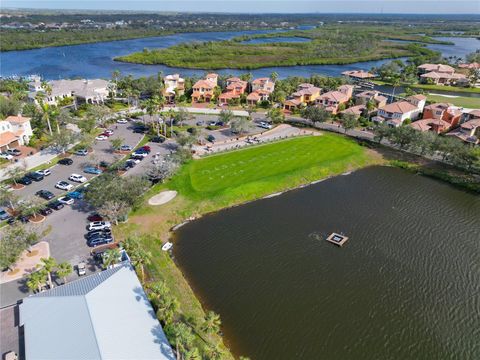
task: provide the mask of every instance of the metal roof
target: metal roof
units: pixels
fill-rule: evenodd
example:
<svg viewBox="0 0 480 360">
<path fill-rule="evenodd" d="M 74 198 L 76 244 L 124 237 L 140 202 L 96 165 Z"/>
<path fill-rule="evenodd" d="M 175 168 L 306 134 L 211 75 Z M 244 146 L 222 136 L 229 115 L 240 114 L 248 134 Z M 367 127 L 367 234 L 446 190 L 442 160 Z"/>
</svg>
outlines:
<svg viewBox="0 0 480 360">
<path fill-rule="evenodd" d="M 175 357 L 152 307 L 131 265 L 127 263 L 122 265 L 26 298 L 20 306 L 20 324 L 24 326 L 26 360 L 47 359 L 51 360 L 116 359 L 159 359 L 173 360 Z"/>
</svg>

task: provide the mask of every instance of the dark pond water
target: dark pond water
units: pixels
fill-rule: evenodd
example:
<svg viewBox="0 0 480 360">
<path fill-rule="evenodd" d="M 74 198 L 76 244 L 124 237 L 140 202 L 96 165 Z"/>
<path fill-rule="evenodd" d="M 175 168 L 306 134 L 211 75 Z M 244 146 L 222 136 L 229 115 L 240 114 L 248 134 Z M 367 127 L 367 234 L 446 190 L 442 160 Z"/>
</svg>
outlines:
<svg viewBox="0 0 480 360">
<path fill-rule="evenodd" d="M 178 34 L 167 36 L 97 43 L 9 52 L 0 53 L 0 76 L 39 74 L 46 79 L 71 78 L 75 77 L 88 78 L 110 78 L 113 71 L 118 70 L 125 74 L 131 74 L 136 77 L 156 74 L 161 71 L 165 73 L 179 72 L 186 76 L 203 76 L 205 70 L 198 70 L 168 67 L 163 65 L 146 65 L 115 62 L 112 58 L 148 48 L 163 48 L 185 42 L 226 40 L 241 35 L 269 33 L 273 31 L 243 31 L 239 32 L 211 32 Z M 373 67 L 377 67 L 391 60 L 381 60 L 342 65 L 314 65 L 287 67 L 269 67 L 251 71 L 254 77 L 268 76 L 273 72 L 277 72 L 281 78 L 289 76 L 309 76 L 313 74 L 321 74 L 331 76 L 339 76 L 343 71 L 352 69 L 369 70 Z M 247 72 L 243 70 L 223 69 L 218 73 L 236 75 Z M 462 47 L 470 47 L 472 52 L 478 47 L 478 40 L 465 43 Z M 462 38 L 451 38 L 455 41 L 466 41 Z M 449 46 L 443 45 L 446 50 Z"/>
<path fill-rule="evenodd" d="M 301 37 L 273 37 L 269 38 L 257 38 L 244 41 L 241 43 L 248 44 L 260 44 L 279 43 L 297 43 L 310 42 L 311 40 L 312 39 Z"/>
<path fill-rule="evenodd" d="M 208 308 L 221 314 L 225 336 L 234 352 L 256 359 L 400 360 L 411 359 L 480 359 L 480 197 L 465 193 L 440 182 L 392 168 L 373 167 L 278 196 L 220 212 L 183 226 L 176 234 L 174 255 L 194 290 Z M 341 249 L 321 239 L 332 231 L 342 231 L 351 238 Z"/>
</svg>

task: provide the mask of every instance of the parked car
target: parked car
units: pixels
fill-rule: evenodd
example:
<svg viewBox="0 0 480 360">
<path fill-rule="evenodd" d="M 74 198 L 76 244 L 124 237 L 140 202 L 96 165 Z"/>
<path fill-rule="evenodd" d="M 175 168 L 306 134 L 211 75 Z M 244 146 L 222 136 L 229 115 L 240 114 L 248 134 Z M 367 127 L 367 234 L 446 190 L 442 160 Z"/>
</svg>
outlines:
<svg viewBox="0 0 480 360">
<path fill-rule="evenodd" d="M 216 126 L 224 126 L 225 125 L 223 121 L 218 121 L 216 124 Z"/>
<path fill-rule="evenodd" d="M 5 152 L 7 152 L 7 154 L 14 156 L 20 156 L 22 154 L 20 150 L 16 149 L 9 149 Z"/>
<path fill-rule="evenodd" d="M 102 230 L 106 228 L 111 228 L 111 223 L 107 221 L 95 221 L 90 223 L 88 227 L 88 231 L 97 230 Z"/>
<path fill-rule="evenodd" d="M 80 149 L 76 151 L 75 154 L 79 156 L 87 156 L 88 154 L 88 153 L 87 149 Z"/>
<path fill-rule="evenodd" d="M 138 156 L 132 156 L 131 158 L 126 161 L 134 164 L 135 164 L 135 165 L 140 163 L 143 158 L 144 157 Z"/>
<path fill-rule="evenodd" d="M 63 208 L 64 206 L 64 204 L 63 204 L 57 200 L 55 200 L 46 205 L 48 207 L 55 210 L 59 210 Z"/>
<path fill-rule="evenodd" d="M 147 145 L 143 146 L 137 149 L 137 151 L 144 151 L 148 153 L 152 152 L 151 151 L 151 147 Z"/>
<path fill-rule="evenodd" d="M 214 143 L 216 139 L 215 138 L 214 136 L 210 134 L 210 135 L 207 136 L 207 141 Z"/>
<path fill-rule="evenodd" d="M 136 125 L 133 129 L 133 132 L 136 133 L 146 133 L 144 132 L 148 131 L 148 127 L 141 125 L 137 126 Z"/>
<path fill-rule="evenodd" d="M 102 215 L 101 217 L 100 215 L 96 213 L 93 213 L 87 217 L 87 220 L 91 222 L 98 222 L 103 221 Z"/>
<path fill-rule="evenodd" d="M 216 124 L 216 122 L 214 121 L 210 121 L 208 124 L 208 126 L 215 126 Z"/>
<path fill-rule="evenodd" d="M 77 266 L 77 271 L 79 276 L 87 275 L 86 274 L 86 266 L 85 262 L 80 262 Z"/>
<path fill-rule="evenodd" d="M 13 156 L 12 155 L 5 152 L 1 152 L 0 154 L 0 158 L 6 159 L 9 160 L 13 159 Z"/>
<path fill-rule="evenodd" d="M 47 190 L 40 190 L 35 193 L 35 194 L 40 197 L 46 200 L 49 200 L 54 198 L 55 197 L 53 193 Z"/>
<path fill-rule="evenodd" d="M 18 222 L 24 223 L 24 224 L 29 222 L 29 217 L 24 215 L 23 215 L 16 217 L 12 217 L 7 220 L 7 223 L 11 225 L 13 225 Z"/>
<path fill-rule="evenodd" d="M 84 193 L 80 191 L 75 191 L 67 193 L 67 197 L 68 196 L 74 199 L 83 199 L 84 197 Z"/>
<path fill-rule="evenodd" d="M 125 163 L 125 164 L 128 168 L 132 168 L 136 166 L 140 161 L 139 159 L 135 159 L 132 158 L 128 159 Z"/>
<path fill-rule="evenodd" d="M 11 217 L 9 213 L 7 212 L 2 208 L 0 208 L 0 221 L 8 220 Z"/>
<path fill-rule="evenodd" d="M 259 127 L 266 129 L 272 129 L 273 126 L 270 124 L 266 122 L 263 121 L 259 123 Z"/>
<path fill-rule="evenodd" d="M 55 187 L 62 190 L 69 191 L 73 189 L 74 187 L 73 185 L 65 181 L 60 181 L 55 184 Z"/>
<path fill-rule="evenodd" d="M 101 135 L 99 135 L 94 139 L 101 141 L 109 139 L 107 138 L 109 137 L 104 134 L 99 134 Z"/>
<path fill-rule="evenodd" d="M 47 207 L 44 208 L 39 211 L 41 215 L 46 216 L 47 216 L 53 213 L 53 210 L 51 208 Z"/>
<path fill-rule="evenodd" d="M 30 172 L 32 173 L 27 173 L 26 176 L 32 180 L 38 182 L 44 179 L 44 176 L 35 172 Z"/>
<path fill-rule="evenodd" d="M 86 166 L 83 170 L 85 173 L 97 175 L 101 174 L 103 171 L 100 169 L 95 167 L 89 166 L 87 168 Z"/>
<path fill-rule="evenodd" d="M 70 205 L 72 205 L 74 202 L 74 198 L 71 197 L 67 195 L 66 196 L 59 198 L 58 201 L 63 204 Z"/>
<path fill-rule="evenodd" d="M 102 245 L 108 244 L 113 242 L 113 238 L 111 237 L 96 237 L 98 238 L 94 238 L 86 242 L 89 247 L 96 247 Z"/>
<path fill-rule="evenodd" d="M 87 181 L 87 178 L 81 175 L 77 174 L 71 174 L 69 178 L 69 180 L 76 182 L 83 183 Z"/>
<path fill-rule="evenodd" d="M 44 176 L 45 177 L 50 175 L 51 174 L 51 170 L 49 169 L 45 169 L 43 170 L 39 170 L 35 172 L 37 173 Z"/>
<path fill-rule="evenodd" d="M 136 151 L 130 156 L 133 158 L 142 158 L 142 159 L 148 156 L 148 153 L 144 151 Z"/>
<path fill-rule="evenodd" d="M 117 122 L 119 124 L 126 124 L 129 122 L 127 121 L 129 120 L 125 119 L 121 118 L 123 119 L 117 119 L 116 123 Z"/>
<path fill-rule="evenodd" d="M 131 151 L 132 149 L 132 147 L 128 145 L 122 145 L 120 148 L 121 151 Z"/>
<path fill-rule="evenodd" d="M 109 163 L 105 161 L 101 161 L 99 164 L 99 166 L 104 168 L 108 168 L 110 165 Z"/>
<path fill-rule="evenodd" d="M 29 177 L 25 176 L 23 177 L 17 181 L 19 183 L 23 185 L 28 185 L 32 184 L 32 180 Z"/>
<path fill-rule="evenodd" d="M 107 228 L 102 230 L 97 230 L 91 231 L 86 234 L 86 238 L 88 239 L 92 239 L 99 236 L 111 236 L 111 229 Z"/>
<path fill-rule="evenodd" d="M 165 140 L 165 138 L 161 136 L 155 136 L 151 138 L 150 141 L 156 143 L 163 143 Z"/>
<path fill-rule="evenodd" d="M 58 163 L 62 165 L 71 165 L 73 164 L 73 160 L 69 158 L 65 158 L 58 161 Z"/>
<path fill-rule="evenodd" d="M 204 121 L 197 121 L 196 124 L 198 126 L 203 126 L 204 125 Z"/>
</svg>

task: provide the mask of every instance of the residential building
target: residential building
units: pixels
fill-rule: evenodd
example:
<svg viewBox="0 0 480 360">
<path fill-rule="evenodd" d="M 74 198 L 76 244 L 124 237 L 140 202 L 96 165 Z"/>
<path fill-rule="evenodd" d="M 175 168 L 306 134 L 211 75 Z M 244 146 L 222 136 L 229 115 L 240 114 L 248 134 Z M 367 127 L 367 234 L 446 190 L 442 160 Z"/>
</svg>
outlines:
<svg viewBox="0 0 480 360">
<path fill-rule="evenodd" d="M 177 95 L 180 96 L 184 94 L 185 86 L 185 79 L 181 78 L 179 74 L 172 74 L 164 77 L 164 84 L 165 86 L 163 91 L 163 95 L 167 103 L 173 103 Z"/>
<path fill-rule="evenodd" d="M 343 115 L 350 114 L 354 116 L 358 119 L 362 114 L 363 113 L 367 112 L 367 108 L 366 105 L 362 104 L 361 105 L 357 105 L 346 109 L 339 113 Z"/>
<path fill-rule="evenodd" d="M 398 127 L 407 119 L 414 121 L 418 119 L 423 110 L 426 100 L 425 96 L 419 94 L 405 98 L 405 100 L 392 103 L 378 109 L 377 115 L 371 119 L 372 121 L 378 123 L 385 123 L 392 127 Z"/>
<path fill-rule="evenodd" d="M 459 139 L 467 143 L 476 145 L 479 144 L 480 130 L 480 117 L 478 118 L 474 118 L 463 123 L 457 128 L 453 130 L 446 134 L 446 135 L 450 136 L 454 136 Z"/>
<path fill-rule="evenodd" d="M 268 101 L 271 94 L 274 90 L 275 86 L 275 82 L 273 82 L 270 78 L 264 77 L 266 78 L 257 78 L 252 81 L 252 91 L 247 97 L 247 105 L 254 106 L 263 101 Z"/>
<path fill-rule="evenodd" d="M 42 96 L 42 101 L 51 105 L 56 105 L 63 99 L 70 98 L 74 98 L 76 102 L 81 103 L 100 104 L 105 102 L 111 92 L 115 92 L 115 85 L 109 81 L 100 79 L 86 80 L 55 80 L 47 82 L 48 91 L 43 87 L 39 79 L 36 79 L 29 83 L 30 91 L 28 95 L 30 100 L 38 103 L 37 97 Z"/>
<path fill-rule="evenodd" d="M 176 358 L 151 305 L 131 265 L 127 261 L 118 266 L 25 298 L 20 306 L 20 324 L 23 328 L 26 360 L 39 359 L 59 360 L 70 359 L 88 359 L 93 360 L 102 359 L 145 360 L 149 359 L 172 360 Z"/>
<path fill-rule="evenodd" d="M 239 99 L 246 91 L 248 83 L 236 77 L 226 79 L 226 88 L 224 92 L 219 96 L 218 100 L 220 104 L 228 104 L 229 101 Z"/>
<path fill-rule="evenodd" d="M 323 94 L 319 97 L 317 101 L 317 105 L 323 107 L 327 111 L 331 112 L 332 114 L 336 114 L 339 110 L 339 109 L 342 104 L 347 104 L 352 96 L 353 92 L 353 86 L 349 85 L 342 85 L 335 91 L 330 91 Z"/>
<path fill-rule="evenodd" d="M 206 78 L 198 81 L 193 85 L 192 102 L 211 102 L 214 97 L 214 90 L 218 83 L 218 74 L 207 74 Z"/>
<path fill-rule="evenodd" d="M 303 83 L 298 86 L 297 91 L 292 94 L 291 97 L 284 102 L 284 109 L 287 111 L 291 111 L 296 109 L 302 106 L 313 104 L 316 102 L 320 95 L 321 89 L 311 84 Z"/>
<path fill-rule="evenodd" d="M 8 149 L 28 144 L 33 133 L 30 122 L 30 118 L 19 115 L 17 116 L 9 116 L 4 120 L 0 122 L 0 150 L 4 151 Z"/>
<path fill-rule="evenodd" d="M 372 79 L 376 77 L 377 76 L 373 74 L 362 70 L 354 70 L 350 71 L 346 71 L 342 72 L 342 76 L 343 75 L 352 79 L 352 80 L 363 81 L 370 79 Z"/>
<path fill-rule="evenodd" d="M 431 72 L 441 73 L 446 74 L 454 74 L 456 70 L 452 67 L 448 65 L 442 64 L 423 64 L 417 67 L 419 74 L 425 74 Z"/>
<path fill-rule="evenodd" d="M 480 70 L 480 63 L 474 62 L 472 63 L 463 63 L 458 65 L 459 68 L 466 69 L 471 69 Z"/>
<path fill-rule="evenodd" d="M 410 124 L 410 126 L 417 130 L 424 132 L 429 131 L 430 131 L 434 132 L 438 134 L 449 130 L 452 126 L 450 123 L 441 119 L 431 118 L 425 118 L 416 121 Z"/>
<path fill-rule="evenodd" d="M 366 104 L 371 101 L 375 104 L 375 107 L 379 108 L 385 106 L 387 103 L 387 97 L 380 95 L 379 91 L 372 90 L 369 90 L 359 93 L 355 96 L 356 100 L 356 104 Z"/>
<path fill-rule="evenodd" d="M 420 79 L 422 83 L 431 83 L 437 85 L 443 85 L 464 86 L 469 86 L 469 79 L 463 74 L 457 73 L 451 74 L 447 73 L 429 72 L 430 73 L 421 74 Z"/>
<path fill-rule="evenodd" d="M 423 119 L 437 119 L 445 121 L 450 124 L 450 127 L 454 127 L 458 125 L 462 116 L 462 109 L 454 106 L 448 103 L 435 103 L 424 107 L 423 115 Z"/>
</svg>

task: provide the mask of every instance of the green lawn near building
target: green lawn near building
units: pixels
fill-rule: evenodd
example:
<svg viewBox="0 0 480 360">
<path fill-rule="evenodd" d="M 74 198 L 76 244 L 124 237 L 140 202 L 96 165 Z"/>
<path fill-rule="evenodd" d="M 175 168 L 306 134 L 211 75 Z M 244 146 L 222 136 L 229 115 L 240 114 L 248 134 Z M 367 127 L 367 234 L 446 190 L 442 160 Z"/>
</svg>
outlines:
<svg viewBox="0 0 480 360">
<path fill-rule="evenodd" d="M 367 154 L 367 150 L 354 141 L 335 134 L 323 134 L 319 136 L 311 136 L 287 140 L 222 154 L 214 155 L 189 162 L 169 184 L 169 188 L 175 188 L 181 195 L 198 200 L 211 200 L 218 198 L 227 201 L 241 202 L 293 187 L 366 165 L 371 161 L 371 157 Z"/>
<path fill-rule="evenodd" d="M 455 97 L 437 95 L 431 95 L 427 95 L 427 100 L 433 102 L 451 103 L 452 104 L 460 107 L 471 108 L 480 108 L 480 97 L 465 97 L 461 96 Z"/>
</svg>

